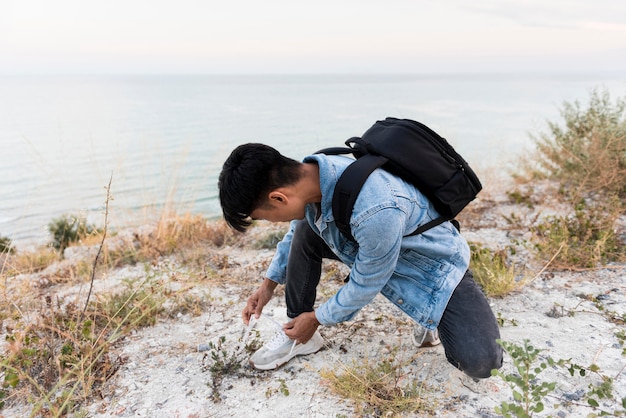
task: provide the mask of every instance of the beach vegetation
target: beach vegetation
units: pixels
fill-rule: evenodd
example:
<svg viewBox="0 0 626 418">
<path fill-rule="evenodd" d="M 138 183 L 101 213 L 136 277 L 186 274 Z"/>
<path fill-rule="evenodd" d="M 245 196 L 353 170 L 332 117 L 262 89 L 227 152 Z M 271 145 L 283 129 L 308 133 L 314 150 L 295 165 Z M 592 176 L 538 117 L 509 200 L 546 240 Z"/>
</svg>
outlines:
<svg viewBox="0 0 626 418">
<path fill-rule="evenodd" d="M 34 249 L 21 251 L 17 250 L 7 256 L 5 263 L 4 274 L 7 276 L 12 276 L 20 274 L 25 274 L 34 273 L 42 270 L 56 262 L 59 261 L 59 255 L 57 251 L 47 246 Z"/>
<path fill-rule="evenodd" d="M 614 261 L 626 260 L 626 245 L 616 233 L 616 222 L 626 211 L 626 99 L 620 98 L 612 101 L 607 91 L 593 90 L 586 105 L 578 101 L 572 103 L 566 102 L 561 107 L 561 122 L 548 121 L 548 130 L 532 137 L 537 150 L 523 160 L 520 179 L 531 182 L 546 179 L 557 183 L 559 195 L 570 207 L 569 213 L 544 218 L 533 226 L 534 242 L 538 255 L 543 260 L 550 259 L 553 268 L 565 268 L 592 267 Z M 519 196 L 520 202 L 529 202 L 532 198 Z"/>
<path fill-rule="evenodd" d="M 120 293 L 104 296 L 83 309 L 72 301 L 46 296 L 44 305 L 39 308 L 39 315 L 34 320 L 22 315 L 20 309 L 13 311 L 11 324 L 6 326 L 7 349 L 0 363 L 0 373 L 3 377 L 3 396 L 5 402 L 17 399 L 29 399 L 32 406 L 31 416 L 63 416 L 73 411 L 83 402 L 91 397 L 122 366 L 123 360 L 111 352 L 111 347 L 132 329 L 153 324 L 162 298 L 155 298 L 153 287 L 144 284 Z"/>
<path fill-rule="evenodd" d="M 208 344 L 209 352 L 203 359 L 204 369 L 209 371 L 211 375 L 211 398 L 214 403 L 221 403 L 221 389 L 224 378 L 229 376 L 233 377 L 254 377 L 256 372 L 250 369 L 242 370 L 242 366 L 247 360 L 251 354 L 260 348 L 262 344 L 258 330 L 250 329 L 248 335 L 242 336 L 235 347 L 230 347 L 225 336 L 220 336 L 216 341 L 212 341 Z M 286 396 L 289 394 L 285 384 L 283 389 L 287 391 Z M 285 393 L 282 389 L 284 385 L 281 385 L 281 392 Z M 272 392 L 266 392 L 266 395 Z"/>
<path fill-rule="evenodd" d="M 470 243 L 471 256 L 470 261 L 470 268 L 476 282 L 488 297 L 503 297 L 524 286 L 524 280 L 523 275 L 516 266 L 509 261 L 508 250 L 502 250 L 494 251 L 487 248 L 478 243 Z"/>
<path fill-rule="evenodd" d="M 94 225 L 88 223 L 84 217 L 68 214 L 64 214 L 59 217 L 52 220 L 48 225 L 48 230 L 52 236 L 51 245 L 62 255 L 65 249 L 71 244 L 79 242 L 88 236 L 98 231 Z"/>
<path fill-rule="evenodd" d="M 99 229 L 87 225 L 83 219 L 67 215 L 50 222 L 50 230 L 56 238 L 55 245 L 28 251 L 7 252 L 0 275 L 3 299 L 0 311 L 0 324 L 4 327 L 7 344 L 0 362 L 0 407 L 26 400 L 32 407 L 30 414 L 34 416 L 62 416 L 79 413 L 86 401 L 99 393 L 105 382 L 113 376 L 124 361 L 111 350 L 125 336 L 140 328 L 153 326 L 159 317 L 172 317 L 180 315 L 199 315 L 211 306 L 212 298 L 190 291 L 194 286 L 180 282 L 198 280 L 207 277 L 205 272 L 194 273 L 196 265 L 184 276 L 175 271 L 168 274 L 158 262 L 162 257 L 194 247 L 212 248 L 232 242 L 234 236 L 223 222 L 208 222 L 200 216 L 167 214 L 149 232 L 132 234 L 128 240 L 114 239 L 116 243 L 110 249 L 106 240 L 107 228 Z M 91 277 L 92 287 L 97 267 L 117 267 L 141 262 L 145 264 L 145 274 L 142 279 L 130 278 L 121 281 L 121 285 L 90 297 L 91 287 L 85 300 L 71 296 L 52 296 L 46 291 L 43 298 L 33 297 L 32 286 L 46 288 L 48 283 L 82 283 L 85 277 Z M 90 246 L 97 242 L 99 262 L 93 251 L 78 251 L 59 268 L 44 272 L 42 270 L 59 260 L 64 249 L 77 243 Z M 38 274 L 37 280 L 27 279 L 30 273 Z"/>
<path fill-rule="evenodd" d="M 356 415 L 361 416 L 402 416 L 406 414 L 419 412 L 425 414 L 434 412 L 434 402 L 430 394 L 430 390 L 426 383 L 415 378 L 406 370 L 414 359 L 404 360 L 398 356 L 398 349 L 389 355 L 382 359 L 374 361 L 367 359 L 356 361 L 349 365 L 340 363 L 338 369 L 324 369 L 319 372 L 321 376 L 332 391 L 349 400 L 354 404 Z"/>
<path fill-rule="evenodd" d="M 548 178 L 556 180 L 562 185 L 561 191 L 575 202 L 582 196 L 594 193 L 600 193 L 610 196 L 615 195 L 621 198 L 626 198 L 626 117 L 626 98 L 619 98 L 613 101 L 607 91 L 596 90 L 591 92 L 588 103 L 574 102 L 564 102 L 560 111 L 562 119 L 561 123 L 552 121 L 547 122 L 549 131 L 532 136 L 537 150 L 532 159 L 533 164 L 528 166 L 527 174 L 537 178 Z"/>
<path fill-rule="evenodd" d="M 282 240 L 286 233 L 285 229 L 280 231 L 270 231 L 256 241 L 253 247 L 256 249 L 274 249 L 278 243 Z"/>
<path fill-rule="evenodd" d="M 12 241 L 10 238 L 0 235 L 0 255 L 3 254 L 8 254 L 12 253 L 16 250 L 13 248 Z"/>
<path fill-rule="evenodd" d="M 556 360 L 549 356 L 542 354 L 543 350 L 536 348 L 527 338 L 520 344 L 499 340 L 498 342 L 512 359 L 515 371 L 508 373 L 502 370 L 492 369 L 492 375 L 501 378 L 511 388 L 512 400 L 503 402 L 494 408 L 495 412 L 506 418 L 530 418 L 539 414 L 547 413 L 551 410 L 558 411 L 571 402 L 571 398 L 557 396 L 558 384 L 553 381 L 545 380 L 542 374 L 548 370 L 560 370 L 572 377 L 591 380 L 586 391 L 576 398 L 582 398 L 590 410 L 588 417 L 611 416 L 626 416 L 626 398 L 616 399 L 613 383 L 614 379 L 602 373 L 598 365 L 592 364 L 587 367 L 574 363 L 569 359 L 562 359 Z M 607 400 L 618 400 L 622 408 L 610 410 L 600 404 Z"/>
<path fill-rule="evenodd" d="M 550 260 L 552 268 L 570 269 L 575 268 L 590 268 L 616 261 L 624 261 L 626 257 L 626 245 L 617 235 L 615 225 L 622 212 L 621 204 L 614 200 L 615 204 L 606 201 L 602 202 L 592 202 L 589 206 L 586 201 L 581 201 L 573 209 L 573 213 L 566 215 L 552 215 L 537 223 L 530 228 L 533 233 L 533 245 L 539 259 L 544 260 Z"/>
</svg>

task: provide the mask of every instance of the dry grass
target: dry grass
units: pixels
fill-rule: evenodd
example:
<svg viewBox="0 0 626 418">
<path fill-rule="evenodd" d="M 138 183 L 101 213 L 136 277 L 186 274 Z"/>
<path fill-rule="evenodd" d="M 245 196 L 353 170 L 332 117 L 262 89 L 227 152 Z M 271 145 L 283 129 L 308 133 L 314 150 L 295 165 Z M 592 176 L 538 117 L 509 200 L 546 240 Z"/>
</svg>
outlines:
<svg viewBox="0 0 626 418">
<path fill-rule="evenodd" d="M 0 405 L 26 399 L 32 404 L 32 415 L 61 416 L 77 411 L 84 401 L 97 394 L 99 387 L 113 375 L 123 360 L 112 355 L 111 348 L 125 335 L 135 329 L 153 325 L 158 316 L 173 317 L 179 314 L 199 315 L 211 307 L 211 296 L 192 292 L 195 282 L 216 277 L 215 270 L 207 273 L 208 266 L 222 267 L 229 264 L 216 250 L 227 245 L 238 245 L 238 237 L 222 221 L 210 222 L 198 215 L 162 215 L 158 223 L 151 228 L 125 236 L 110 237 L 103 245 L 103 257 L 96 267 L 101 274 L 112 268 L 126 264 L 144 263 L 148 276 L 143 282 L 127 281 L 124 289 L 97 294 L 84 310 L 82 301 L 73 299 L 53 298 L 48 290 L 51 285 L 60 283 L 73 284 L 86 282 L 93 275 L 93 255 L 103 237 L 102 232 L 84 237 L 75 249 L 70 247 L 71 258 L 62 260 L 58 252 L 48 247 L 33 251 L 4 254 L 0 271 L 0 285 L 2 289 L 0 316 L 8 344 L 0 365 L 0 377 L 5 382 L 0 391 Z M 186 275 L 175 271 L 165 275 L 166 281 L 149 272 L 164 256 L 175 255 L 188 266 Z"/>
<path fill-rule="evenodd" d="M 483 290 L 486 295 L 490 297 L 503 297 L 523 287 L 526 281 L 521 273 L 518 273 L 517 268 L 508 261 L 508 256 L 506 250 L 492 251 L 477 244 L 470 244 L 471 254 L 470 267 L 473 273 L 475 281 Z"/>
<path fill-rule="evenodd" d="M 7 275 L 27 274 L 37 272 L 42 270 L 56 262 L 59 261 L 59 255 L 57 251 L 50 247 L 43 247 L 38 249 L 6 255 L 3 271 Z"/>
<path fill-rule="evenodd" d="M 434 410 L 434 403 L 429 396 L 428 388 L 424 382 L 420 382 L 409 375 L 407 369 L 414 360 L 401 361 L 393 353 L 386 358 L 373 362 L 369 359 L 361 360 L 350 365 L 340 364 L 338 370 L 323 369 L 320 374 L 330 388 L 339 395 L 350 400 L 354 403 L 356 413 L 360 416 L 375 416 L 394 417 L 417 412 L 430 415 Z"/>
<path fill-rule="evenodd" d="M 559 269 L 571 269 L 595 267 L 611 262 L 621 262 L 626 261 L 626 251 L 616 231 L 615 226 L 622 212 L 621 204 L 618 202 L 612 205 L 611 202 L 600 202 L 600 204 L 589 207 L 582 205 L 577 206 L 572 215 L 549 217 L 544 221 L 530 227 L 534 234 L 534 243 L 537 257 L 544 261 L 551 260 L 552 268 Z"/>
</svg>

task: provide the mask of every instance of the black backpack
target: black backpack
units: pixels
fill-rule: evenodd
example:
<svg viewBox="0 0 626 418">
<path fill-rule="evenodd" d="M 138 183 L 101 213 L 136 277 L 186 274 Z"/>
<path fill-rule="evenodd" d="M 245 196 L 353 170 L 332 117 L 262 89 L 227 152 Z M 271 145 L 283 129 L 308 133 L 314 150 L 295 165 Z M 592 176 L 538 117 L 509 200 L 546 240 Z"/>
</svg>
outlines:
<svg viewBox="0 0 626 418">
<path fill-rule="evenodd" d="M 349 222 L 353 207 L 362 186 L 371 172 L 380 167 L 414 184 L 433 204 L 441 216 L 421 226 L 410 235 L 420 234 L 448 220 L 452 220 L 462 209 L 476 197 L 482 186 L 477 176 L 467 163 L 453 148 L 447 141 L 425 125 L 409 119 L 398 119 L 389 117 L 382 121 L 378 121 L 360 137 L 349 138 L 345 143 L 347 147 L 336 147 L 323 149 L 317 152 L 330 155 L 345 154 L 353 154 L 356 159 L 341 175 L 334 189 L 332 208 L 336 224 L 342 233 L 353 241 Z"/>
</svg>

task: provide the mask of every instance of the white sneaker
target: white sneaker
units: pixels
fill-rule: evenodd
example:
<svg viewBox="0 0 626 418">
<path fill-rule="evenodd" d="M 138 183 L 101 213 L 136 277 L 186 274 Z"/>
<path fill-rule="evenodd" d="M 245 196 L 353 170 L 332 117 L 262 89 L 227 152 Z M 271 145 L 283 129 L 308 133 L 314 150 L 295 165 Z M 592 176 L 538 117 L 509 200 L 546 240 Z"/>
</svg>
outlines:
<svg viewBox="0 0 626 418">
<path fill-rule="evenodd" d="M 249 360 L 250 365 L 255 368 L 261 370 L 270 370 L 275 369 L 286 363 L 293 358 L 299 355 L 305 355 L 314 353 L 320 350 L 324 344 L 323 339 L 317 330 L 311 339 L 305 344 L 297 344 L 286 335 L 281 328 L 273 338 L 261 348 L 253 354 Z"/>
<path fill-rule="evenodd" d="M 415 345 L 419 348 L 433 347 L 440 344 L 441 342 L 439 338 L 438 331 L 437 329 L 431 331 L 419 325 L 416 325 L 412 334 L 413 341 Z"/>
</svg>

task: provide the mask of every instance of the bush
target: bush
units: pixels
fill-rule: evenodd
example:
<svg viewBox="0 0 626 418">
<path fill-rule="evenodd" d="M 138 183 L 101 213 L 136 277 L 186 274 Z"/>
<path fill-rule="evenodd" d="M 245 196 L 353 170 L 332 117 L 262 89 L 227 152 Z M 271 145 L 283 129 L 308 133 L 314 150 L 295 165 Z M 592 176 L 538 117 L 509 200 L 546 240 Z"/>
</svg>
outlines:
<svg viewBox="0 0 626 418">
<path fill-rule="evenodd" d="M 541 134 L 538 138 L 533 138 L 537 148 L 536 162 L 540 173 L 559 181 L 576 201 L 578 196 L 593 192 L 600 192 L 626 199 L 626 100 L 618 98 L 613 105 L 607 92 L 600 93 L 596 90 L 592 92 L 587 109 L 578 102 L 572 103 L 564 103 L 561 112 L 564 122 L 563 127 L 553 122 L 547 122 L 550 132 Z"/>
<path fill-rule="evenodd" d="M 14 252 L 14 248 L 13 248 L 11 239 L 0 235 L 0 254 L 12 253 Z"/>
<path fill-rule="evenodd" d="M 616 232 L 617 221 L 626 210 L 626 99 L 617 99 L 613 104 L 607 91 L 602 93 L 596 90 L 591 93 L 588 105 L 583 107 L 577 100 L 574 104 L 565 102 L 562 109 L 563 124 L 548 122 L 549 131 L 533 138 L 537 150 L 526 163 L 526 178 L 542 177 L 558 183 L 560 193 L 571 206 L 571 213 L 563 216 L 551 216 L 533 227 L 535 248 L 541 258 L 552 260 L 556 268 L 589 267 L 613 261 L 622 261 L 626 255 L 626 247 Z"/>
<path fill-rule="evenodd" d="M 48 229 L 52 236 L 52 246 L 62 254 L 65 249 L 71 244 L 80 241 L 98 230 L 92 225 L 87 224 L 84 218 L 66 214 L 65 214 L 60 217 L 52 220 L 48 225 Z"/>
</svg>

